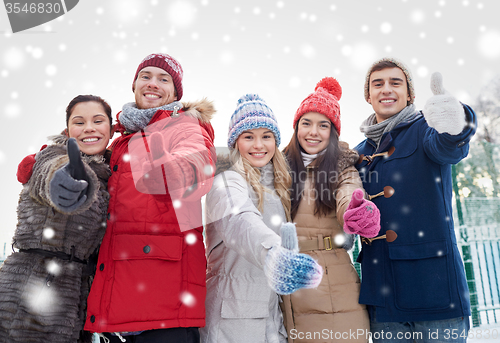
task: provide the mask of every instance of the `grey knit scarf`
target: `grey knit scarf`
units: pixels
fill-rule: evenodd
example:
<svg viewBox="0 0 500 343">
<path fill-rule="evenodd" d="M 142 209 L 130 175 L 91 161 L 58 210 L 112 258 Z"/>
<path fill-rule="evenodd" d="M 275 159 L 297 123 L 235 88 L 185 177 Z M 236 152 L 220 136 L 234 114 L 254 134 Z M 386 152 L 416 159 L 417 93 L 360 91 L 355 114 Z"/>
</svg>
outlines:
<svg viewBox="0 0 500 343">
<path fill-rule="evenodd" d="M 378 148 L 381 139 L 384 133 L 389 132 L 393 129 L 399 124 L 403 122 L 409 121 L 415 117 L 416 113 L 416 108 L 414 104 L 410 104 L 398 113 L 380 123 L 377 124 L 375 112 L 371 115 L 362 123 L 360 127 L 360 131 L 366 135 L 364 136 L 372 140 L 376 143 Z"/>
<path fill-rule="evenodd" d="M 145 109 L 138 109 L 135 102 L 128 103 L 123 106 L 122 111 L 119 117 L 119 121 L 125 128 L 129 132 L 135 132 L 139 131 L 143 129 L 149 124 L 155 113 L 159 110 L 165 110 L 172 111 L 177 106 L 179 110 L 183 107 L 181 102 L 177 101 L 168 104 L 160 107 Z"/>
</svg>

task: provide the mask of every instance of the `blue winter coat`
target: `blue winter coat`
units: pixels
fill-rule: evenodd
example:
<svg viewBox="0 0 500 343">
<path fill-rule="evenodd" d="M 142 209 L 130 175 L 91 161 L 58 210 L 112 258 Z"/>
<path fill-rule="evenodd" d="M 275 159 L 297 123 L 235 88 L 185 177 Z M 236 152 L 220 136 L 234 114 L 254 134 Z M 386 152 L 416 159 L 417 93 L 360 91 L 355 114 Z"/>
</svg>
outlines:
<svg viewBox="0 0 500 343">
<path fill-rule="evenodd" d="M 371 245 L 364 243 L 357 261 L 362 263 L 362 278 L 360 303 L 369 305 L 370 314 L 378 322 L 428 321 L 452 318 L 470 315 L 469 293 L 464 272 L 464 266 L 457 246 L 452 215 L 452 191 L 451 164 L 455 164 L 468 155 L 469 141 L 476 131 L 476 115 L 470 107 L 464 105 L 468 126 L 458 135 L 440 134 L 428 125 L 420 111 L 412 121 L 402 123 L 383 136 L 377 152 L 375 142 L 369 139 L 362 142 L 355 148 L 359 153 L 368 156 L 395 148 L 391 156 L 374 157 L 371 163 L 364 161 L 356 165 L 366 191 L 370 195 L 378 194 L 390 185 L 395 191 L 391 197 L 378 196 L 372 200 L 381 211 L 381 229 L 379 235 L 384 235 L 388 229 L 397 232 L 397 239 L 390 243 L 383 239 L 372 241 Z"/>
</svg>

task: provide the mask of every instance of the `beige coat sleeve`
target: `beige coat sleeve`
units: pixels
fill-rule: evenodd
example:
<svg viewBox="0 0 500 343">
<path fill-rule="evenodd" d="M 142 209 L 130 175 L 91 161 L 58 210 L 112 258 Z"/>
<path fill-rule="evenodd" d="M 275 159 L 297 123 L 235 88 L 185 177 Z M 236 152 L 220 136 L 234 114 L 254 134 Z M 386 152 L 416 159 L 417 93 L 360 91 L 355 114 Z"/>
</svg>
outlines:
<svg viewBox="0 0 500 343">
<path fill-rule="evenodd" d="M 344 223 L 343 216 L 350 202 L 353 193 L 357 188 L 364 189 L 358 172 L 354 166 L 350 166 L 345 169 L 340 173 L 338 185 L 336 191 L 336 214 L 338 222 L 343 226 Z"/>
</svg>

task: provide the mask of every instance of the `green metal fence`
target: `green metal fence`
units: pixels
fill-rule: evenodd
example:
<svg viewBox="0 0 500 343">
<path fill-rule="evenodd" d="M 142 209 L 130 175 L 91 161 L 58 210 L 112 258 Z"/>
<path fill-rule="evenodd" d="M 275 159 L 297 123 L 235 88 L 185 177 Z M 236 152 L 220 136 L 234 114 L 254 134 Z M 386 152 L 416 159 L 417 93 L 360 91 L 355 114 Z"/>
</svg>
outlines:
<svg viewBox="0 0 500 343">
<path fill-rule="evenodd" d="M 458 243 L 461 247 L 471 299 L 473 326 L 487 325 L 500 323 L 500 288 L 499 284 L 500 274 L 500 223 L 493 218 L 500 212 L 500 198 L 462 198 L 457 204 L 462 207 L 463 223 L 458 229 Z"/>
</svg>

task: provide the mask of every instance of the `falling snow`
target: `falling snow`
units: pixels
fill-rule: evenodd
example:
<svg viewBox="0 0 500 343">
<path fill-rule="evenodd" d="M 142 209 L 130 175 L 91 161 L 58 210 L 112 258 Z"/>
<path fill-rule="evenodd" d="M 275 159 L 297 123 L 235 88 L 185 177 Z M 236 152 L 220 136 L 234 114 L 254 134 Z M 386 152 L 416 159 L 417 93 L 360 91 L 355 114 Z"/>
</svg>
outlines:
<svg viewBox="0 0 500 343">
<path fill-rule="evenodd" d="M 44 229 L 42 233 L 45 239 L 52 239 L 54 237 L 55 233 L 54 229 L 48 227 Z"/>
<path fill-rule="evenodd" d="M 185 240 L 188 245 L 192 245 L 197 242 L 197 238 L 195 234 L 191 233 L 190 233 L 186 235 Z"/>
<path fill-rule="evenodd" d="M 496 0 L 476 1 L 436 1 L 432 3 L 400 1 L 388 6 L 368 0 L 362 0 L 363 11 L 358 10 L 360 4 L 356 2 L 312 2 L 305 8 L 291 2 L 279 1 L 249 3 L 237 1 L 229 5 L 211 0 L 164 1 L 154 0 L 111 0 L 97 4 L 81 1 L 71 13 L 49 23 L 22 33 L 12 34 L 7 20 L 1 23 L 0 76 L 4 90 L 1 101 L 2 118 L 10 127 L 2 136 L 0 158 L 2 165 L 2 189 L 12 208 L 2 213 L 6 228 L 0 235 L 0 242 L 10 242 L 16 225 L 15 207 L 21 186 L 12 181 L 19 161 L 28 153 L 36 153 L 47 140 L 47 136 L 60 132 L 66 123 L 64 110 L 71 99 L 78 94 L 91 93 L 101 96 L 110 102 L 114 116 L 120 111 L 124 103 L 132 101 L 131 80 L 139 61 L 146 55 L 156 50 L 172 54 L 180 60 L 185 70 L 183 100 L 190 101 L 205 97 L 214 101 L 217 112 L 213 120 L 216 146 L 225 146 L 229 116 L 234 110 L 234 102 L 242 93 L 258 92 L 273 107 L 282 131 L 282 149 L 291 137 L 291 117 L 302 99 L 313 91 L 316 82 L 324 76 L 337 76 L 345 92 L 340 103 L 342 110 L 342 138 L 354 148 L 363 138 L 358 125 L 372 112 L 361 96 L 366 66 L 376 58 L 391 54 L 409 63 L 415 78 L 417 108 L 422 108 L 430 94 L 429 79 L 432 72 L 441 70 L 448 91 L 461 99 L 475 99 L 480 89 L 498 69 L 500 54 L 500 30 L 495 12 Z M 25 134 L 22 140 L 17 136 L 21 129 Z M 94 37 L 79 40 L 74 37 Z"/>
<path fill-rule="evenodd" d="M 189 307 L 193 307 L 196 303 L 196 300 L 194 296 L 188 292 L 187 291 L 182 293 L 181 292 L 180 298 L 181 302 L 185 305 Z"/>
<path fill-rule="evenodd" d="M 178 209 L 182 206 L 182 202 L 179 200 L 174 200 L 172 203 L 172 204 L 174 208 L 174 209 Z"/>
<path fill-rule="evenodd" d="M 334 238 L 334 242 L 336 246 L 343 246 L 346 240 L 346 238 L 344 234 L 336 234 Z"/>
<path fill-rule="evenodd" d="M 271 221 L 272 225 L 276 226 L 280 226 L 283 222 L 283 218 L 279 215 L 274 215 L 271 217 Z"/>
</svg>

